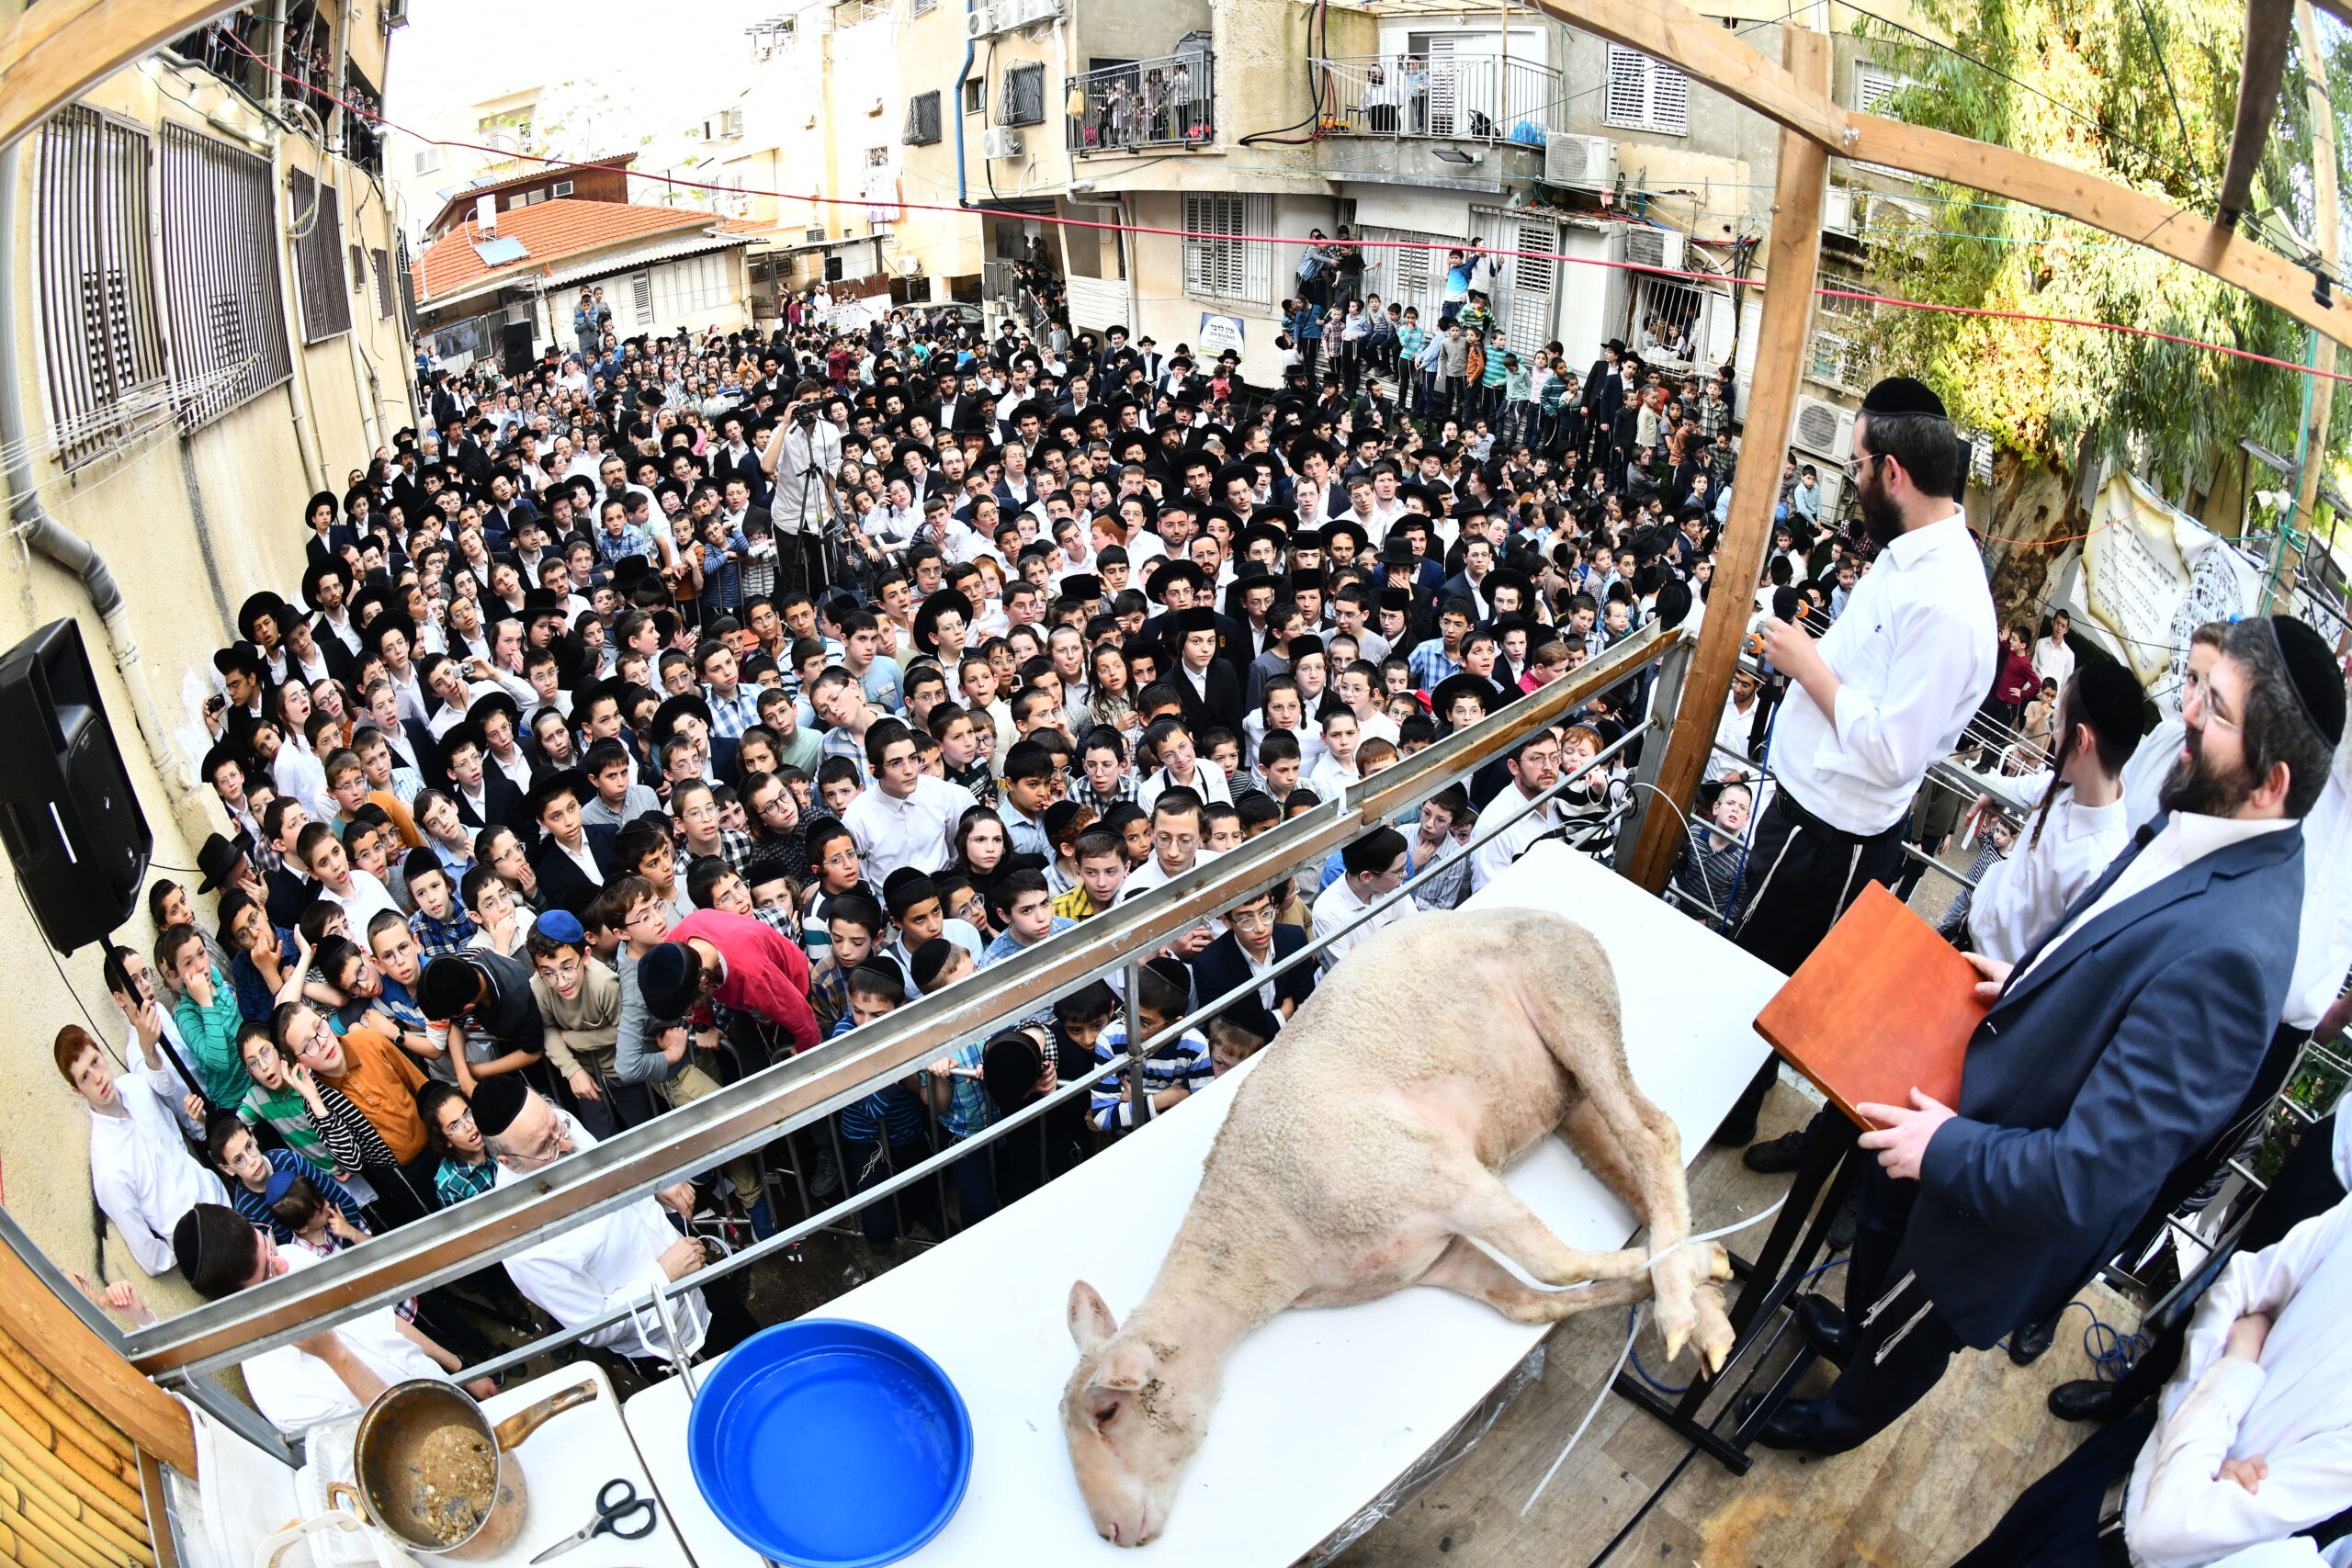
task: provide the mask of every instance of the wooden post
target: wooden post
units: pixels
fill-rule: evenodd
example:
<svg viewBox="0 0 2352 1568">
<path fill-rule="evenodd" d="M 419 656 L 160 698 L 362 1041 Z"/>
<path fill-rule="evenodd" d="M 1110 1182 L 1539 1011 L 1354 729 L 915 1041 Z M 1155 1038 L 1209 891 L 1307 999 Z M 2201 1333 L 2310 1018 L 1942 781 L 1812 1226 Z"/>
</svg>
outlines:
<svg viewBox="0 0 2352 1568">
<path fill-rule="evenodd" d="M 40 1366 L 137 1447 L 193 1477 L 197 1463 L 192 1422 L 186 1409 L 137 1370 L 85 1324 L 8 1246 L 0 1245 L 0 1333 L 39 1356 Z M 61 1443 L 57 1450 L 62 1461 L 87 1464 L 95 1475 L 97 1458 L 72 1443 Z M 136 1482 L 118 1479 L 116 1484 L 136 1503 Z"/>
<path fill-rule="evenodd" d="M 1785 127 L 1778 137 L 1778 162 L 1760 333 L 1731 504 L 1715 556 L 1713 595 L 1682 691 L 1668 748 L 1627 875 L 1654 893 L 1663 889 L 1684 837 L 1683 821 L 1708 760 L 1748 620 L 1748 606 L 1771 535 L 1781 470 L 1786 454 L 1815 299 L 1827 155 L 1819 142 Z M 1830 81 L 1830 39 L 1824 34 L 1783 25 L 1784 62 L 1802 90 L 1826 97 Z"/>
<path fill-rule="evenodd" d="M 2335 383 L 2329 377 L 2335 366 L 2335 343 L 2325 335 L 2314 333 L 2309 420 L 2302 439 L 2302 464 L 2293 513 L 2281 525 L 2277 565 L 2267 595 L 2273 605 L 2290 602 L 2301 559 L 2291 534 L 2298 529 L 2315 538 L 2314 518 L 2319 483 L 2326 462 Z M 2312 3 L 2302 0 L 2296 6 L 2312 134 L 2311 153 L 2320 254 L 2328 274 L 2336 274 L 2341 254 L 2342 215 L 2339 199 L 2332 107 L 2325 76 L 2326 54 Z"/>
</svg>

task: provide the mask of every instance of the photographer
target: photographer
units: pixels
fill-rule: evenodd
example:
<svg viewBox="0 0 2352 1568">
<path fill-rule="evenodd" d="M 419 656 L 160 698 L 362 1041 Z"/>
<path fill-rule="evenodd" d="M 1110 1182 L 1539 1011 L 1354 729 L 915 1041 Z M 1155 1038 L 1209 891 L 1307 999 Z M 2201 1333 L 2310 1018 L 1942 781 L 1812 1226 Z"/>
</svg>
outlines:
<svg viewBox="0 0 2352 1568">
<path fill-rule="evenodd" d="M 839 429 L 822 416 L 823 383 L 808 378 L 797 386 L 795 402 L 781 420 L 761 456 L 761 466 L 775 489 L 770 512 L 779 544 L 779 579 L 782 585 L 813 591 L 827 579 L 824 551 L 826 532 L 834 509 L 831 479 L 843 458 Z"/>
</svg>

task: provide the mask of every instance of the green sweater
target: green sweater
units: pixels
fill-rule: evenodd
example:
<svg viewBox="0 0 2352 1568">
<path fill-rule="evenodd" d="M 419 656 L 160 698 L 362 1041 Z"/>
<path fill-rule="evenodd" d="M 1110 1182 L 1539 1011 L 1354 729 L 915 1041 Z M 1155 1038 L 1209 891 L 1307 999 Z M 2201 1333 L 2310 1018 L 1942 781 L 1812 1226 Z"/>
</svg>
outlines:
<svg viewBox="0 0 2352 1568">
<path fill-rule="evenodd" d="M 182 995 L 175 1010 L 175 1020 L 202 1079 L 207 1098 L 214 1107 L 234 1109 L 242 1104 L 253 1085 L 237 1046 L 237 1034 L 243 1021 L 234 988 L 216 965 L 210 971 L 213 1001 L 210 1007 L 198 1007 L 192 993 Z"/>
</svg>

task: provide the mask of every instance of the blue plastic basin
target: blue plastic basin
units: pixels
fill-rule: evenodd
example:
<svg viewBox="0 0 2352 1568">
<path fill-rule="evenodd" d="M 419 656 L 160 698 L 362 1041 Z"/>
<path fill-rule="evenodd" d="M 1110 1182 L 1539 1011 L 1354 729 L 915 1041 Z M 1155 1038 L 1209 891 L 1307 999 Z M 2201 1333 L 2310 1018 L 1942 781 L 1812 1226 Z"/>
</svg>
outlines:
<svg viewBox="0 0 2352 1568">
<path fill-rule="evenodd" d="M 806 1318 L 770 1327 L 746 1340 L 704 1374 L 690 1418 L 688 1439 L 693 1474 L 712 1511 L 746 1546 L 794 1568 L 877 1568 L 919 1550 L 944 1528 L 960 1503 L 969 1477 L 972 1438 L 968 1412 L 954 1385 L 932 1359 L 901 1337 L 865 1323 Z"/>
</svg>

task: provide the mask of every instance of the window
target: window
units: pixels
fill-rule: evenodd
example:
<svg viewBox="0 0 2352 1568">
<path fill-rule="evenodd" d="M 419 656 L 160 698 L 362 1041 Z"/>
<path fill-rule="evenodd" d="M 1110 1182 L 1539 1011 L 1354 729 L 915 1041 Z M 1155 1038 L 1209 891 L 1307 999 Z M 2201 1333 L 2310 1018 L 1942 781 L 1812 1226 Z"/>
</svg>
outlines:
<svg viewBox="0 0 2352 1568">
<path fill-rule="evenodd" d="M 1273 246 L 1269 242 L 1243 240 L 1241 235 L 1268 232 L 1272 227 L 1272 198 L 1268 195 L 1186 194 L 1183 213 L 1183 269 L 1186 292 L 1204 298 L 1271 302 Z"/>
<path fill-rule="evenodd" d="M 936 8 L 939 0 L 910 0 L 910 17 L 921 17 Z"/>
<path fill-rule="evenodd" d="M 1864 113 L 1875 113 L 1881 101 L 1905 84 L 1894 73 L 1871 62 L 1858 60 L 1855 63 L 1854 108 Z"/>
<path fill-rule="evenodd" d="M 1835 386 L 1852 386 L 1860 368 L 1857 345 L 1840 334 L 1826 331 L 1816 331 L 1812 334 L 1805 374 L 1811 379 Z"/>
<path fill-rule="evenodd" d="M 37 204 L 40 307 L 50 389 L 51 427 L 62 461 L 70 467 L 105 451 L 126 423 L 125 401 L 164 384 L 165 366 L 148 242 L 150 141 L 147 136 L 76 104 L 59 112 L 43 129 L 40 153 L 41 198 Z"/>
<path fill-rule="evenodd" d="M 935 90 L 910 97 L 903 141 L 910 145 L 926 145 L 938 142 L 942 137 L 941 116 L 941 93 Z"/>
<path fill-rule="evenodd" d="M 889 149 L 886 146 L 868 148 L 865 156 L 865 166 L 869 169 L 887 169 L 890 163 Z"/>
<path fill-rule="evenodd" d="M 379 321 L 392 320 L 396 312 L 397 304 L 390 262 L 386 251 L 379 248 L 369 252 L 375 289 L 377 316 Z"/>
<path fill-rule="evenodd" d="M 555 182 L 551 187 L 551 196 L 559 198 L 571 196 L 575 188 L 574 181 L 568 179 Z"/>
<path fill-rule="evenodd" d="M 655 321 L 655 306 L 652 278 L 650 273 L 639 273 L 630 278 L 636 324 L 641 326 L 650 325 Z"/>
<path fill-rule="evenodd" d="M 306 172 L 296 168 L 291 176 L 289 229 L 293 229 L 304 343 L 316 343 L 351 329 L 349 298 L 341 282 L 341 236 L 338 193 L 333 186 L 322 184 Z"/>
<path fill-rule="evenodd" d="M 1041 124 L 1045 118 L 1044 63 L 1039 62 L 1008 66 L 1004 72 L 1002 97 L 1000 106 L 1000 124 L 1009 126 Z"/>
<path fill-rule="evenodd" d="M 963 84 L 962 108 L 965 114 L 978 114 L 984 112 L 986 106 L 986 78 L 980 75 L 973 75 Z"/>
<path fill-rule="evenodd" d="M 184 429 L 199 427 L 286 381 L 290 377 L 290 353 L 285 333 L 282 288 L 277 260 L 279 241 L 269 161 L 222 141 L 166 123 L 163 130 L 159 164 L 162 198 L 161 251 L 177 415 Z"/>
<path fill-rule="evenodd" d="M 1688 78 L 1683 73 L 1645 54 L 1612 43 L 1609 47 L 1606 119 L 1611 126 L 1679 135 L 1689 132 Z"/>
<path fill-rule="evenodd" d="M 443 150 L 437 146 L 426 146 L 417 151 L 413 156 L 413 172 L 420 175 L 436 173 L 442 168 Z"/>
<path fill-rule="evenodd" d="M 508 197 L 506 205 L 509 209 L 518 209 L 550 200 L 550 191 L 542 190 L 528 190 L 513 194 Z"/>
</svg>

